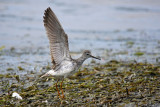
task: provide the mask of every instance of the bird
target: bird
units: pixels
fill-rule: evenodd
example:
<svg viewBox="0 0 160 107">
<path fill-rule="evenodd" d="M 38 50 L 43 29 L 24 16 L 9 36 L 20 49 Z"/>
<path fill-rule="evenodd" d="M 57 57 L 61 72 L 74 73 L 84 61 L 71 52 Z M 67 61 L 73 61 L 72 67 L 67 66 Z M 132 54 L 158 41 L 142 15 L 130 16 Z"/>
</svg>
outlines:
<svg viewBox="0 0 160 107">
<path fill-rule="evenodd" d="M 50 49 L 51 61 L 53 65 L 51 70 L 50 70 L 41 76 L 40 78 L 47 77 L 54 77 L 56 81 L 57 79 L 56 85 L 56 89 L 58 93 L 59 98 L 64 98 L 64 94 L 62 89 L 63 81 L 66 78 L 72 75 L 77 72 L 85 60 L 89 58 L 93 58 L 101 60 L 100 57 L 97 57 L 93 56 L 89 50 L 84 50 L 82 55 L 81 57 L 77 59 L 73 59 L 70 55 L 69 51 L 68 36 L 65 32 L 59 21 L 57 17 L 50 7 L 49 7 L 45 10 L 43 18 L 44 25 L 46 32 L 47 35 L 49 40 L 49 45 Z M 57 85 L 59 80 L 61 80 L 61 84 L 60 85 L 62 95 L 61 97 L 60 92 L 58 89 Z"/>
</svg>

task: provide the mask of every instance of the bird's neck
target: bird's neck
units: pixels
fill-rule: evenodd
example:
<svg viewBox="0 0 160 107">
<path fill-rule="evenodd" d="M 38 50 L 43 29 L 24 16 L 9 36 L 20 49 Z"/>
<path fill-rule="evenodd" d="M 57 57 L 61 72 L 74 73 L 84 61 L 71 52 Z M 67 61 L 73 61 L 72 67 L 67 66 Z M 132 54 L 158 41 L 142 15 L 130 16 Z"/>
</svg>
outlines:
<svg viewBox="0 0 160 107">
<path fill-rule="evenodd" d="M 80 67 L 87 58 L 82 55 L 81 57 L 77 59 L 77 62 L 79 66 L 80 64 Z"/>
</svg>

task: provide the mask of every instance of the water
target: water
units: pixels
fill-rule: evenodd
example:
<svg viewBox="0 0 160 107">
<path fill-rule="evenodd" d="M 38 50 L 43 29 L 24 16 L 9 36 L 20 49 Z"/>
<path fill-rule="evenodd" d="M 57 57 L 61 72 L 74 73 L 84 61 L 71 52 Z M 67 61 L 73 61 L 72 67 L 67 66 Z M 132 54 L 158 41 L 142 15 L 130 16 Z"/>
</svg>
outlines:
<svg viewBox="0 0 160 107">
<path fill-rule="evenodd" d="M 46 8 L 50 6 L 56 14 L 60 21 L 65 31 L 69 37 L 69 44 L 71 52 L 72 57 L 75 58 L 79 57 L 82 50 L 87 49 L 91 50 L 94 53 L 92 54 L 103 57 L 101 63 L 111 60 L 115 59 L 116 60 L 128 61 L 133 60 L 142 61 L 146 61 L 150 63 L 156 63 L 157 59 L 160 59 L 160 1 L 158 0 L 112 0 L 76 0 L 72 1 L 68 0 L 41 0 L 37 1 L 29 0 L 0 0 L 0 46 L 6 46 L 0 53 L 0 72 L 5 73 L 7 68 L 11 67 L 18 71 L 17 66 L 21 66 L 26 70 L 33 70 L 38 71 L 42 67 L 50 63 L 49 49 L 49 45 L 48 41 L 43 24 L 43 15 Z M 136 52 L 142 52 L 145 54 L 141 56 L 135 55 Z M 89 63 L 92 60 L 88 60 Z"/>
</svg>

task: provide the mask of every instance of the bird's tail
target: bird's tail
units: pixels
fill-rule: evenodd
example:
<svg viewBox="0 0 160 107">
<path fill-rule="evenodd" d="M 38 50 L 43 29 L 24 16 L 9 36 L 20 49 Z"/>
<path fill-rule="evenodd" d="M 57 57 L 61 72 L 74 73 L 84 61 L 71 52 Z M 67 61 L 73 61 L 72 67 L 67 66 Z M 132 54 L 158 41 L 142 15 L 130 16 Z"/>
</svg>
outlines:
<svg viewBox="0 0 160 107">
<path fill-rule="evenodd" d="M 48 77 L 49 76 L 48 73 L 43 74 L 42 77 L 41 75 L 39 79 L 43 78 L 44 77 Z"/>
</svg>

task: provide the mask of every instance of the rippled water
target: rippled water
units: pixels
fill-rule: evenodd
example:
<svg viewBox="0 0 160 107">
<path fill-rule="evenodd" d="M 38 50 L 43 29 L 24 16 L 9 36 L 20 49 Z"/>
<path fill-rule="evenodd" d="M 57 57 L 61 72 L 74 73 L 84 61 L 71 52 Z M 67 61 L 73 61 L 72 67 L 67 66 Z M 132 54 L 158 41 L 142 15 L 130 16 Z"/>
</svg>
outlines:
<svg viewBox="0 0 160 107">
<path fill-rule="evenodd" d="M 46 36 L 43 24 L 43 14 L 45 9 L 50 6 L 56 14 L 66 32 L 69 36 L 70 49 L 74 58 L 77 58 L 82 50 L 87 49 L 91 50 L 94 55 L 101 56 L 103 60 L 100 62 L 105 62 L 112 59 L 119 60 L 128 61 L 133 60 L 142 61 L 146 61 L 150 63 L 154 63 L 160 59 L 160 0 L 133 0 L 135 1 L 127 0 L 76 0 L 72 1 L 68 0 L 41 0 L 37 1 L 29 0 L 0 0 L 0 47 L 5 45 L 5 48 L 0 51 L 0 72 L 5 72 L 8 67 L 14 68 L 16 70 L 18 66 L 22 66 L 28 70 L 34 70 L 36 67 L 39 68 L 50 63 L 50 60 L 47 35 Z M 142 52 L 145 54 L 141 56 L 135 55 L 136 52 Z"/>
</svg>

